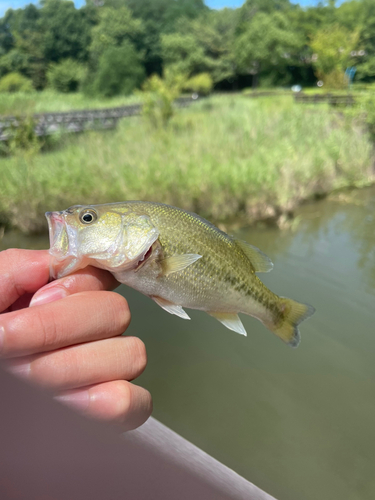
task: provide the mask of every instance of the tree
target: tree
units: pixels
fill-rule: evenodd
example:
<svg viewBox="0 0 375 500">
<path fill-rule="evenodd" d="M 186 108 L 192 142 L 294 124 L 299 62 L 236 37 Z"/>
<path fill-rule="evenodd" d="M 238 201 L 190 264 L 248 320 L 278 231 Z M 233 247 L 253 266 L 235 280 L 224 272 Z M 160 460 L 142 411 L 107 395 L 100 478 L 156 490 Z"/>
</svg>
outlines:
<svg viewBox="0 0 375 500">
<path fill-rule="evenodd" d="M 328 86 L 336 88 L 344 88 L 347 84 L 344 75 L 345 70 L 348 66 L 352 51 L 356 48 L 359 38 L 359 31 L 351 32 L 337 24 L 319 30 L 311 39 L 310 45 L 313 52 L 313 63 L 316 70 L 317 77 L 325 82 Z"/>
<path fill-rule="evenodd" d="M 298 35 L 290 31 L 287 17 L 281 12 L 277 12 L 270 14 L 259 12 L 254 15 L 247 23 L 242 26 L 241 33 L 237 38 L 235 42 L 235 56 L 240 72 L 254 75 L 253 84 L 256 85 L 257 79 L 260 74 L 269 75 L 276 71 L 279 78 L 287 73 L 287 67 L 291 64 L 298 58 L 298 54 L 304 44 Z"/>
<path fill-rule="evenodd" d="M 58 63 L 52 63 L 48 69 L 47 74 L 47 79 L 50 85 L 56 90 L 63 93 L 74 92 L 78 90 L 85 76 L 85 66 L 81 63 L 75 60 L 68 58 L 69 59 L 62 60 Z"/>
<path fill-rule="evenodd" d="M 371 0 L 363 0 L 360 3 L 361 8 L 357 11 L 360 30 L 358 45 L 356 48 L 357 56 L 353 62 L 357 67 L 357 78 L 369 81 L 373 80 L 375 76 L 375 39 L 374 35 L 375 31 L 375 3 Z M 358 49 L 363 51 L 362 54 L 358 58 Z"/>
<path fill-rule="evenodd" d="M 130 10 L 124 6 L 117 9 L 110 7 L 106 7 L 99 11 L 99 22 L 92 30 L 92 40 L 90 48 L 91 58 L 97 61 L 103 52 L 112 47 L 119 47 L 125 42 L 130 42 L 138 49 L 137 45 L 144 34 L 144 28 L 142 22 L 138 19 L 134 19 Z"/>
<path fill-rule="evenodd" d="M 214 82 L 218 82 L 236 76 L 236 65 L 232 49 L 237 19 L 236 11 L 225 9 L 221 11 L 212 11 L 203 13 L 200 17 L 192 20 L 181 19 L 176 25 L 174 33 L 162 35 L 162 54 L 165 65 L 178 72 L 192 76 L 201 73 L 209 73 Z"/>
<path fill-rule="evenodd" d="M 63 59 L 70 58 L 85 62 L 88 58 L 88 49 L 91 39 L 92 20 L 86 15 L 86 11 L 82 9 L 77 10 L 72 1 L 64 0 L 46 0 L 40 12 L 40 18 L 38 24 L 43 34 L 43 53 L 46 60 L 53 62 L 58 62 Z"/>
<path fill-rule="evenodd" d="M 124 41 L 121 46 L 109 46 L 100 56 L 98 68 L 93 85 L 93 91 L 106 97 L 110 97 L 121 94 L 130 94 L 135 88 L 140 86 L 145 77 L 145 71 L 140 57 L 133 45 L 129 41 Z"/>
<path fill-rule="evenodd" d="M 46 0 L 39 9 L 31 4 L 22 9 L 8 10 L 0 26 L 0 38 L 4 39 L 3 55 L 0 59 L 0 75 L 9 72 L 19 72 L 32 79 L 35 88 L 42 89 L 46 84 L 46 74 L 49 63 L 69 58 L 82 61 L 87 60 L 92 26 L 95 22 L 95 12 L 87 7 L 77 10 L 74 6 L 73 2 L 65 0 Z"/>
<path fill-rule="evenodd" d="M 145 30 L 142 39 L 142 48 L 145 54 L 145 65 L 148 76 L 154 73 L 162 73 L 163 58 L 162 57 L 161 36 L 164 34 L 175 32 L 176 23 L 183 18 L 192 20 L 208 9 L 204 4 L 203 0 L 125 0 L 126 4 L 131 11 L 134 17 L 141 20 Z M 105 0 L 111 2 L 118 1 L 122 2 L 124 0 Z"/>
<path fill-rule="evenodd" d="M 3 28 L 5 37 L 6 44 L 2 46 L 3 55 L 0 59 L 0 74 L 3 75 L 10 72 L 18 72 L 31 79 L 35 88 L 43 88 L 45 84 L 45 71 L 46 67 L 42 47 L 42 33 L 39 26 L 40 12 L 35 6 L 30 4 L 23 9 L 12 10 L 8 10 L 4 18 Z"/>
</svg>

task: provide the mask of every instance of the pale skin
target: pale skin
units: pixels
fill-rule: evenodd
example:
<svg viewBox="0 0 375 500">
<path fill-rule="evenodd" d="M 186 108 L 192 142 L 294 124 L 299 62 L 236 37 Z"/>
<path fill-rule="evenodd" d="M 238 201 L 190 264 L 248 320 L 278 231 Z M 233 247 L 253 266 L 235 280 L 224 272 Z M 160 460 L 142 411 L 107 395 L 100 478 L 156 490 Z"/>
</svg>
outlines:
<svg viewBox="0 0 375 500">
<path fill-rule="evenodd" d="M 86 268 L 71 275 L 49 283 L 49 251 L 11 249 L 0 252 L 0 355 L 6 368 L 17 375 L 53 391 L 56 398 L 88 416 L 117 424 L 121 430 L 132 430 L 145 422 L 152 412 L 152 400 L 149 391 L 130 382 L 144 371 L 147 361 L 145 346 L 138 337 L 121 336 L 130 323 L 130 312 L 126 300 L 118 294 L 111 291 L 118 286 L 118 282 L 106 271 L 91 267 Z"/>
</svg>

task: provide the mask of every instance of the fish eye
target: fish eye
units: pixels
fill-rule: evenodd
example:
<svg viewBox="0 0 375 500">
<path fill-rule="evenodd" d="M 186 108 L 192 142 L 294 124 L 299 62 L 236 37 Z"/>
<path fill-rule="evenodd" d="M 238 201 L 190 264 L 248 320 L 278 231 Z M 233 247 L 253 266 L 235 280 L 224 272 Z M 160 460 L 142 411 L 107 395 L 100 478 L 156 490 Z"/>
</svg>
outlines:
<svg viewBox="0 0 375 500">
<path fill-rule="evenodd" d="M 82 223 L 86 225 L 90 224 L 96 221 L 98 217 L 97 212 L 92 209 L 85 209 L 80 213 L 79 218 L 81 222 Z"/>
</svg>

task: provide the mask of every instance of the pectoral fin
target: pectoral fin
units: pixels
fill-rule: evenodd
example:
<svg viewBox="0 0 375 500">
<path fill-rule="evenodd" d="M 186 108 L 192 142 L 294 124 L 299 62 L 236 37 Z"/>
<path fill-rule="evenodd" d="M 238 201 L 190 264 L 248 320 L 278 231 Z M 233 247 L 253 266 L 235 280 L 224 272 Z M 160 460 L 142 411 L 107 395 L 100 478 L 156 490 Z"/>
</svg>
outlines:
<svg viewBox="0 0 375 500">
<path fill-rule="evenodd" d="M 241 249 L 248 258 L 253 266 L 255 272 L 270 272 L 273 268 L 273 264 L 269 257 L 256 247 L 251 245 L 244 241 L 235 239 L 236 243 Z"/>
<path fill-rule="evenodd" d="M 233 313 L 211 312 L 207 313 L 212 316 L 222 323 L 225 326 L 229 329 L 247 337 L 247 333 L 238 315 Z"/>
<path fill-rule="evenodd" d="M 184 311 L 182 307 L 174 304 L 160 297 L 154 296 L 152 296 L 152 299 L 162 308 L 171 314 L 177 315 L 178 316 L 184 319 L 186 319 L 190 320 L 190 318 L 186 312 Z"/>
<path fill-rule="evenodd" d="M 183 254 L 181 255 L 176 255 L 163 259 L 160 263 L 162 270 L 162 275 L 167 276 L 172 273 L 180 271 L 184 269 L 195 262 L 203 256 L 196 254 Z"/>
</svg>

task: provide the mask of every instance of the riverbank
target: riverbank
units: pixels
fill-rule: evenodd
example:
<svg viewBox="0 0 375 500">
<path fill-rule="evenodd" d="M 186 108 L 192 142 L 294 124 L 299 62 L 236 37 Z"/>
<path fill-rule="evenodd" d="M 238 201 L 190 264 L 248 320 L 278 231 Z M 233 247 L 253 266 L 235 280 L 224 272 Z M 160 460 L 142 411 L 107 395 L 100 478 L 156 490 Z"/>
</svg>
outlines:
<svg viewBox="0 0 375 500">
<path fill-rule="evenodd" d="M 63 209 L 73 204 L 100 203 L 136 199 L 159 201 L 197 212 L 217 224 L 238 220 L 247 225 L 259 219 L 271 218 L 277 220 L 289 215 L 296 206 L 305 200 L 345 187 L 368 185 L 375 181 L 373 146 L 360 120 L 334 112 L 323 105 L 313 110 L 294 103 L 292 97 L 250 100 L 240 96 L 216 96 L 195 104 L 188 109 L 179 110 L 166 129 L 156 131 L 142 116 L 122 120 L 115 131 L 85 133 L 79 136 L 62 136 L 49 151 L 35 153 L 25 151 L 0 160 L 0 220 L 25 232 L 45 230 L 44 211 Z"/>
</svg>

